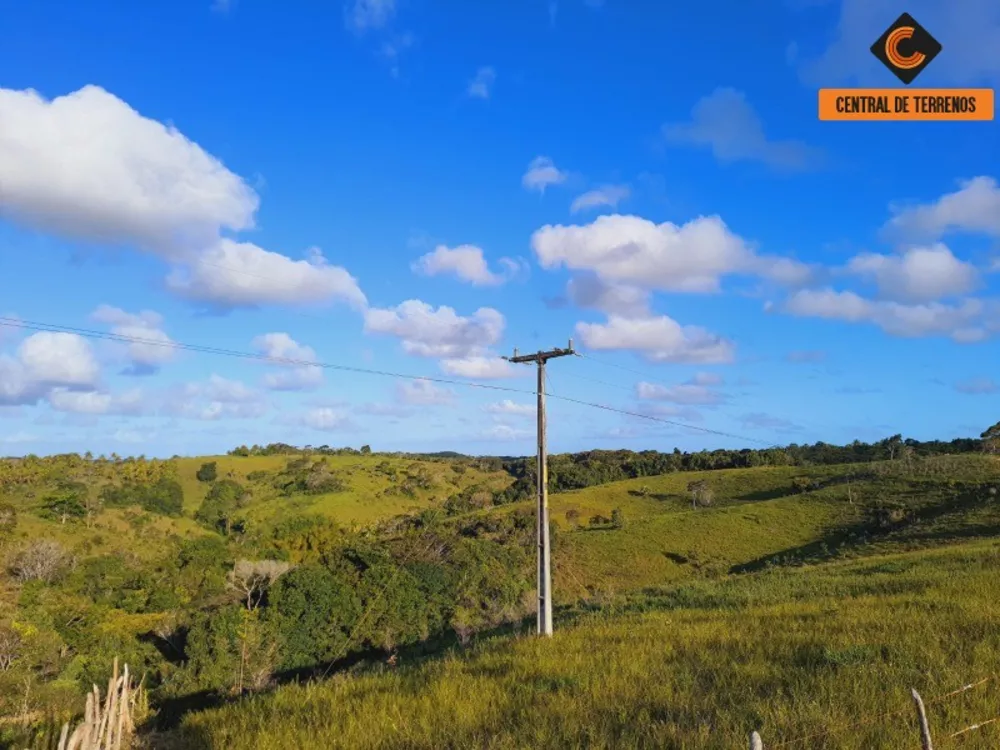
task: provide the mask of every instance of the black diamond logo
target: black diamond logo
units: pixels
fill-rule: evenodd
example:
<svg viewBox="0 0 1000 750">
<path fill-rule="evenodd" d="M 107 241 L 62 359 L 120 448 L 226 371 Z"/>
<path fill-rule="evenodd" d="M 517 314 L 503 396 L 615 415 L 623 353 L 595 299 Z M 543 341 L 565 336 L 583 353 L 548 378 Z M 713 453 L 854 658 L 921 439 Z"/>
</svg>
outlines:
<svg viewBox="0 0 1000 750">
<path fill-rule="evenodd" d="M 872 52 L 899 80 L 908 85 L 925 69 L 942 50 L 942 45 L 908 13 L 903 13 L 882 35 L 871 47 Z"/>
</svg>

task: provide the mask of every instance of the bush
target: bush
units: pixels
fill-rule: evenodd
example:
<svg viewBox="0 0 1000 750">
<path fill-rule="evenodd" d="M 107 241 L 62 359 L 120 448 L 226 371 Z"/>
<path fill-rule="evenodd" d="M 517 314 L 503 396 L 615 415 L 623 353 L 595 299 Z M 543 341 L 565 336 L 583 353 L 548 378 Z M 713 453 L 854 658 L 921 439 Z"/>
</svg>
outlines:
<svg viewBox="0 0 1000 750">
<path fill-rule="evenodd" d="M 611 517 L 611 524 L 616 528 L 623 528 L 625 522 L 623 514 L 620 509 L 616 508 L 617 509 L 613 509 Z"/>
<path fill-rule="evenodd" d="M 21 583 L 36 581 L 49 583 L 56 579 L 65 569 L 67 562 L 67 558 L 62 546 L 52 540 L 36 540 L 15 556 L 10 567 L 10 572 L 13 578 Z"/>
<path fill-rule="evenodd" d="M 217 462 L 207 462 L 202 464 L 196 473 L 197 479 L 202 482 L 212 482 L 216 480 L 217 476 Z"/>
</svg>

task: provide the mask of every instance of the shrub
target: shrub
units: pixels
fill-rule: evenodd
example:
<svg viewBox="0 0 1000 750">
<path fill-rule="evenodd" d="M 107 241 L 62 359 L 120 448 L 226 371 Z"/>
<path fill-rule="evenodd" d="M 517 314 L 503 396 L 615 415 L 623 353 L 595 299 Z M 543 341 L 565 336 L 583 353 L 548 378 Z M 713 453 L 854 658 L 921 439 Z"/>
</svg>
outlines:
<svg viewBox="0 0 1000 750">
<path fill-rule="evenodd" d="M 13 578 L 21 583 L 36 581 L 49 583 L 56 579 L 66 567 L 67 558 L 62 546 L 52 540 L 36 540 L 15 556 L 10 567 L 10 572 Z"/>
<path fill-rule="evenodd" d="M 202 482 L 212 482 L 216 480 L 217 476 L 217 462 L 207 462 L 202 464 L 196 473 L 197 479 Z"/>
<path fill-rule="evenodd" d="M 620 509 L 616 508 L 617 509 L 613 509 L 611 517 L 611 524 L 616 528 L 623 528 L 625 522 L 623 514 Z"/>
</svg>

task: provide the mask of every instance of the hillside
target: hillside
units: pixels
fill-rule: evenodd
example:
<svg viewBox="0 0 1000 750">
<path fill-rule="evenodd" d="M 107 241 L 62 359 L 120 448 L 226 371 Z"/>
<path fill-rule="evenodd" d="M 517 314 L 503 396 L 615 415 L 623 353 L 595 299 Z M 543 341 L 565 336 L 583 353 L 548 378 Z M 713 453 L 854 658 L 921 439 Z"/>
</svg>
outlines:
<svg viewBox="0 0 1000 750">
<path fill-rule="evenodd" d="M 874 701 L 897 700 L 911 684 L 934 691 L 991 671 L 998 643 L 984 629 L 997 601 L 995 536 L 1000 529 L 1000 459 L 982 454 L 897 456 L 890 460 L 642 474 L 661 465 L 646 455 L 647 469 L 622 452 L 554 458 L 561 476 L 583 484 L 627 469 L 640 476 L 551 495 L 557 639 L 548 645 L 510 637 L 531 628 L 534 599 L 534 503 L 513 491 L 524 485 L 523 465 L 495 459 L 300 454 L 105 461 L 68 456 L 0 463 L 4 527 L 1 641 L 14 657 L 0 674 L 0 713 L 43 711 L 58 717 L 78 713 L 81 690 L 106 679 L 114 656 L 147 673 L 156 743 L 198 747 L 287 747 L 316 732 L 332 747 L 467 747 L 490 735 L 494 747 L 580 743 L 585 735 L 592 746 L 728 747 L 753 724 L 785 737 L 808 723 L 831 727 Z M 816 744 L 812 747 L 894 747 L 892 729 L 857 737 L 858 744 Z M 300 688 L 281 684 L 332 675 L 334 680 Z M 381 675 L 390 652 L 404 668 Z M 849 693 L 835 711 L 827 703 L 837 690 Z M 365 717 L 397 716 L 373 730 Z M 470 695 L 497 695 L 493 709 Z M 49 568 L 27 566 L 41 553 Z M 947 719 L 963 721 L 965 707 Z"/>
</svg>

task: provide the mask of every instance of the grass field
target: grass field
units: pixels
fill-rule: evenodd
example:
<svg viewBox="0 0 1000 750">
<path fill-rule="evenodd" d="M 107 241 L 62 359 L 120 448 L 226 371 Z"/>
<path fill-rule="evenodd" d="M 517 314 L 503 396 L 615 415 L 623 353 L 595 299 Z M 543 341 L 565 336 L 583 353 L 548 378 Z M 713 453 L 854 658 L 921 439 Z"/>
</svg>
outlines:
<svg viewBox="0 0 1000 750">
<path fill-rule="evenodd" d="M 332 472 L 346 480 L 347 488 L 341 492 L 313 496 L 299 495 L 288 498 L 249 483 L 248 474 L 262 471 L 279 472 L 289 460 L 289 456 L 261 456 L 243 457 L 219 456 L 177 459 L 177 475 L 185 493 L 185 512 L 194 515 L 208 491 L 208 484 L 197 481 L 196 472 L 204 462 L 216 461 L 219 477 L 230 478 L 253 487 L 255 498 L 247 514 L 254 521 L 263 522 L 291 514 L 318 514 L 347 525 L 353 524 L 365 525 L 396 515 L 418 511 L 444 501 L 450 496 L 468 488 L 481 485 L 490 489 L 501 489 L 510 483 L 510 478 L 502 472 L 487 473 L 470 467 L 460 473 L 455 471 L 451 462 L 421 461 L 380 456 L 328 456 L 324 459 Z M 393 492 L 393 488 L 405 477 L 424 473 L 430 480 L 427 487 L 414 487 L 411 495 Z"/>
<path fill-rule="evenodd" d="M 427 748 L 622 747 L 731 749 L 745 746 L 748 731 L 759 728 L 769 748 L 806 735 L 820 735 L 789 746 L 825 750 L 899 749 L 918 746 L 908 691 L 913 686 L 930 698 L 1000 671 L 1000 582 L 1000 544 L 979 540 L 942 548 L 709 581 L 698 581 L 626 597 L 601 611 L 563 610 L 557 620 L 557 633 L 551 642 L 528 637 L 498 638 L 479 643 L 470 650 L 391 670 L 385 667 L 312 685 L 283 687 L 273 694 L 192 716 L 173 741 L 190 748 Z M 929 707 L 938 737 L 1000 714 L 1000 685 L 994 681 Z M 958 743 L 939 743 L 940 747 L 989 748 L 1000 746 L 1000 730 L 992 725 Z"/>
<path fill-rule="evenodd" d="M 181 731 L 162 739 L 163 747 L 278 749 L 311 746 L 338 748 L 744 748 L 750 729 L 761 729 L 767 747 L 860 750 L 917 747 L 910 687 L 931 698 L 1000 671 L 1000 503 L 1000 460 L 979 456 L 936 458 L 911 466 L 752 469 L 650 477 L 551 496 L 552 516 L 559 526 L 554 553 L 558 632 L 551 642 L 507 634 L 389 668 L 380 664 L 318 684 L 279 687 L 275 692 L 188 717 Z M 1000 715 L 1000 682 L 990 681 L 963 694 L 929 704 L 938 747 L 1000 748 L 1000 721 L 950 741 L 947 734 Z M 566 511 L 607 516 L 617 507 L 625 518 L 623 528 L 590 528 L 567 521 Z M 685 487 L 702 478 L 715 490 L 714 506 L 692 511 Z M 516 505 L 481 513 L 514 512 Z"/>
</svg>

